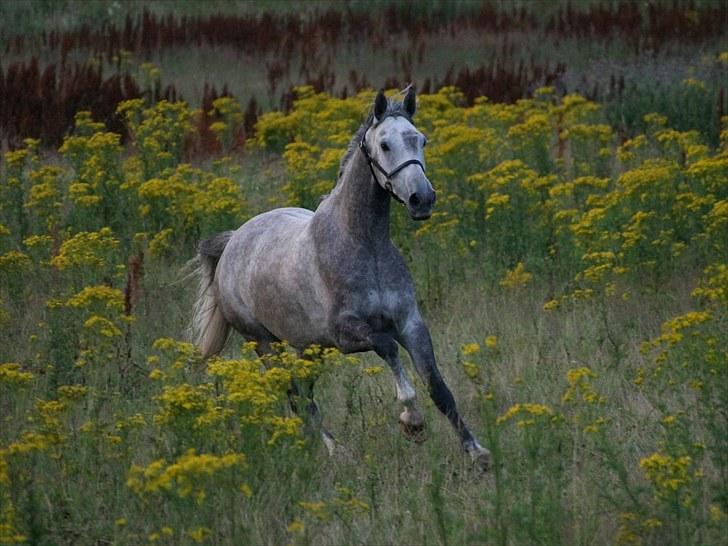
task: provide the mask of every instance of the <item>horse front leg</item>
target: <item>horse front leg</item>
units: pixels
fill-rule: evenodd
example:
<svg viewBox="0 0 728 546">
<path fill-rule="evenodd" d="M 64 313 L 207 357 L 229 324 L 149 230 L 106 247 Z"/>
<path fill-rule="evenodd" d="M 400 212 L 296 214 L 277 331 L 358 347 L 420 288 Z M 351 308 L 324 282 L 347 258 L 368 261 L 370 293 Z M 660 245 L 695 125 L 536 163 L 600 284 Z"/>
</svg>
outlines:
<svg viewBox="0 0 728 546">
<path fill-rule="evenodd" d="M 399 417 L 400 427 L 404 435 L 419 444 L 425 440 L 424 425 L 424 419 L 416 404 L 416 393 L 410 381 L 399 357 L 399 349 L 394 337 L 386 333 L 374 332 L 369 324 L 362 320 L 351 317 L 341 322 L 337 329 L 337 347 L 344 353 L 372 350 L 388 364 L 394 376 L 397 399 L 403 405 L 404 409 Z"/>
<path fill-rule="evenodd" d="M 409 379 L 400 359 L 398 346 L 394 338 L 387 334 L 374 334 L 374 350 L 389 366 L 394 376 L 396 393 L 398 400 L 403 406 L 403 410 L 399 417 L 400 427 L 404 435 L 409 439 L 417 443 L 422 443 L 426 438 L 424 430 L 424 418 L 417 406 L 416 399 L 416 393 Z"/>
<path fill-rule="evenodd" d="M 417 372 L 428 387 L 430 396 L 436 406 L 448 419 L 459 436 L 463 450 L 470 455 L 474 463 L 487 471 L 491 463 L 491 455 L 489 450 L 481 446 L 459 415 L 454 397 L 442 377 L 437 367 L 430 334 L 423 320 L 418 315 L 414 320 L 410 319 L 400 333 L 400 341 L 410 355 Z"/>
</svg>

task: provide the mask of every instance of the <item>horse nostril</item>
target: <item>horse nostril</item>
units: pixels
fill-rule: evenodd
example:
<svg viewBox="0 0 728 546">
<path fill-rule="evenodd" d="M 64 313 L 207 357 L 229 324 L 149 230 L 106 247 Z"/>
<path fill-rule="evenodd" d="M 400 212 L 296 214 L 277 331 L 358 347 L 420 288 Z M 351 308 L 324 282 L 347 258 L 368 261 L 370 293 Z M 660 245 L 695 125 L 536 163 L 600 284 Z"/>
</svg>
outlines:
<svg viewBox="0 0 728 546">
<path fill-rule="evenodd" d="M 411 196 L 409 200 L 409 204 L 414 207 L 418 206 L 420 204 L 421 200 L 419 194 L 416 192 L 411 195 Z"/>
</svg>

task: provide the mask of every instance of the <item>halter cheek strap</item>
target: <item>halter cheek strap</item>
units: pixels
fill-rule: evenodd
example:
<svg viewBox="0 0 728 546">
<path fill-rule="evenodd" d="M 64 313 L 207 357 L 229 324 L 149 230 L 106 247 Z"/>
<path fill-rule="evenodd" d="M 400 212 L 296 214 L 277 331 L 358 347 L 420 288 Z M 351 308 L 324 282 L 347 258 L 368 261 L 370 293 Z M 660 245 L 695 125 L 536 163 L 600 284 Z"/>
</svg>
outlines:
<svg viewBox="0 0 728 546">
<path fill-rule="evenodd" d="M 360 142 L 360 147 L 369 165 L 372 174 L 375 180 L 379 181 L 374 170 L 375 166 L 385 177 L 385 182 L 384 187 L 392 196 L 396 200 L 402 203 L 404 202 L 397 196 L 393 190 L 391 182 L 392 177 L 411 164 L 418 164 L 424 173 L 425 172 L 425 168 L 421 161 L 417 159 L 410 159 L 402 163 L 389 172 L 384 169 L 379 162 L 370 155 L 366 143 L 366 130 Z"/>
</svg>

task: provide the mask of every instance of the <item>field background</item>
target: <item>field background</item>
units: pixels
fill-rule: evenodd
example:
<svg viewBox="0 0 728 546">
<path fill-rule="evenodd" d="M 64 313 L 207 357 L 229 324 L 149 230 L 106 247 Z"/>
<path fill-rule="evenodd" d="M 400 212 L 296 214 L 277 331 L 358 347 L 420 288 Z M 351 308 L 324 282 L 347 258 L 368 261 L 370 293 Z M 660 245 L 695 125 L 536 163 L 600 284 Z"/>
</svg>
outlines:
<svg viewBox="0 0 728 546">
<path fill-rule="evenodd" d="M 721 545 L 728 535 L 728 263 L 728 134 L 725 103 L 728 80 L 728 9 L 723 2 L 346 2 L 136 2 L 51 0 L 0 4 L 0 463 L 0 544 L 590 544 Z M 468 424 L 494 455 L 493 467 L 486 475 L 471 466 L 419 380 L 415 382 L 427 420 L 427 442 L 416 446 L 400 435 L 392 376 L 372 354 L 351 358 L 314 349 L 305 361 L 284 348 L 263 362 L 234 335 L 221 358 L 204 363 L 185 337 L 196 287 L 183 274 L 200 238 L 236 226 L 259 212 L 283 205 L 314 207 L 335 182 L 340 157 L 381 86 L 393 94 L 412 81 L 420 91 L 416 123 L 428 137 L 428 174 L 440 196 L 434 217 L 416 224 L 395 206 L 391 230 L 415 277 L 420 305 L 431 329 L 438 362 Z M 334 458 L 286 405 L 286 385 L 313 377 L 325 422 L 342 446 Z"/>
</svg>

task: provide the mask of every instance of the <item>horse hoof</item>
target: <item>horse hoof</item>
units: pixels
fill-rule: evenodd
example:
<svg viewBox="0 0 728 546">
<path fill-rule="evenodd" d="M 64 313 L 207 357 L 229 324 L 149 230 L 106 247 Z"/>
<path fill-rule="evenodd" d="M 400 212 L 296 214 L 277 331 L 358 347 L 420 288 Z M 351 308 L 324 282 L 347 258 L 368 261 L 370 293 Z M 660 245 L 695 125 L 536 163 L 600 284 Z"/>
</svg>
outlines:
<svg viewBox="0 0 728 546">
<path fill-rule="evenodd" d="M 400 429 L 405 438 L 417 444 L 423 443 L 427 438 L 424 425 L 422 424 L 417 426 L 409 425 L 400 421 Z"/>
<path fill-rule="evenodd" d="M 480 447 L 479 449 L 473 450 L 470 454 L 473 464 L 477 469 L 483 472 L 488 472 L 492 465 L 492 457 L 490 452 L 487 448 Z"/>
<path fill-rule="evenodd" d="M 474 466 L 482 472 L 486 472 L 492 467 L 492 456 L 489 450 L 480 445 L 476 440 L 472 438 L 463 443 L 462 447 L 465 453 L 469 455 Z"/>
<path fill-rule="evenodd" d="M 337 459 L 345 461 L 354 461 L 354 453 L 347 447 L 335 439 L 331 434 L 326 431 L 322 432 L 322 439 L 328 453 L 330 459 Z"/>
<path fill-rule="evenodd" d="M 423 416 L 416 410 L 406 410 L 399 416 L 400 429 L 403 435 L 409 440 L 418 444 L 423 443 L 426 439 L 426 435 Z"/>
<path fill-rule="evenodd" d="M 329 457 L 334 457 L 337 451 L 337 443 L 335 439 L 331 434 L 326 431 L 322 431 L 321 437 L 329 455 Z"/>
</svg>

